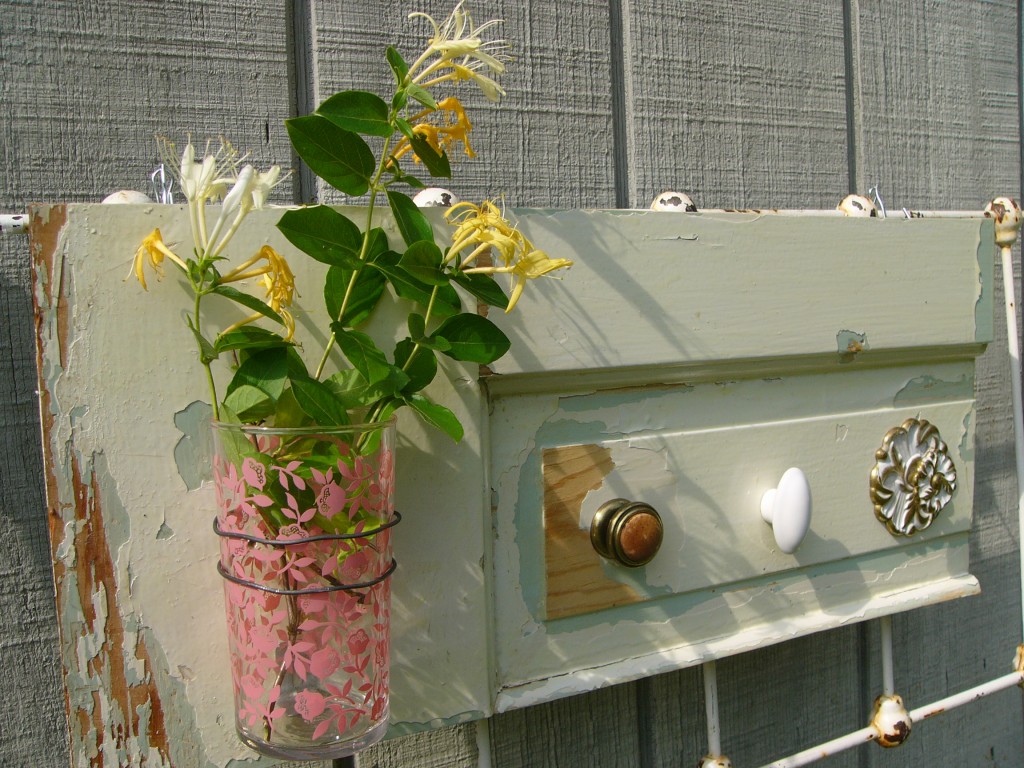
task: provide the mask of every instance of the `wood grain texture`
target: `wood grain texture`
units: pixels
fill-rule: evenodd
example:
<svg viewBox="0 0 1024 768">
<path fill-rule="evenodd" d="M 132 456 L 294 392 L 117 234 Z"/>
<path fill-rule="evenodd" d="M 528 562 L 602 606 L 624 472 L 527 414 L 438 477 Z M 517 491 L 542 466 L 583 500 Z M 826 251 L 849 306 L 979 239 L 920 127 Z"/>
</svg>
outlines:
<svg viewBox="0 0 1024 768">
<path fill-rule="evenodd" d="M 7 170 L 0 177 L 0 201 L 7 206 L 42 200 L 97 200 L 121 188 L 149 191 L 149 174 L 158 163 L 154 134 L 182 140 L 189 133 L 199 142 L 224 135 L 257 163 L 290 162 L 290 152 L 283 124 L 291 109 L 284 3 L 202 2 L 179 0 L 155 4 L 115 0 L 6 5 L 0 49 L 0 98 L 6 106 L 0 115 L 0 164 Z M 288 181 L 277 192 L 286 199 L 290 192 Z"/>
<path fill-rule="evenodd" d="M 545 618 L 549 620 L 607 608 L 644 599 L 628 585 L 613 581 L 605 576 L 601 559 L 594 550 L 588 531 L 581 526 L 581 509 L 587 493 L 600 487 L 614 465 L 607 449 L 598 445 L 572 445 L 545 449 L 543 456 L 545 589 Z"/>
<path fill-rule="evenodd" d="M 1017 89 L 1017 4 L 1012 0 L 969 0 L 952 4 L 931 0 L 913 0 L 899 3 L 859 2 L 858 58 L 860 102 L 855 105 L 865 135 L 857 151 L 861 172 L 857 181 L 860 192 L 877 183 L 889 208 L 980 208 L 995 195 L 1015 193 L 1020 184 L 1018 132 L 1019 108 Z"/>
<path fill-rule="evenodd" d="M 638 726 L 639 684 L 631 683 L 603 689 L 586 695 L 495 716 L 491 724 L 493 764 L 505 768 L 538 768 L 542 766 L 586 766 L 590 768 L 637 768 L 642 734 Z"/>
<path fill-rule="evenodd" d="M 358 768 L 389 768 L 393 766 L 407 766 L 411 768 L 478 768 L 480 756 L 477 741 L 475 724 L 466 724 L 412 735 L 402 738 L 385 740 L 358 755 Z"/>
<path fill-rule="evenodd" d="M 474 127 L 471 138 L 477 159 L 453 157 L 453 180 L 435 179 L 437 186 L 449 187 L 464 200 L 501 196 L 509 207 L 611 207 L 615 200 L 613 176 L 608 6 L 600 0 L 585 0 L 567 5 L 501 0 L 471 5 L 477 24 L 496 17 L 505 20 L 497 34 L 513 43 L 513 60 L 501 82 L 507 93 L 499 105 L 491 105 L 471 84 L 460 86 L 456 91 L 465 104 Z M 376 0 L 318 3 L 315 12 L 317 103 L 339 89 L 354 88 L 389 89 L 393 79 L 384 60 L 385 39 L 393 43 L 410 60 L 423 50 L 431 28 L 424 19 L 405 19 L 410 10 L 427 12 L 442 20 L 453 5 L 445 0 L 418 0 L 408 3 L 381 3 Z M 340 200 L 336 192 L 326 190 L 325 199 Z M 384 39 L 378 31 L 383 28 L 390 32 Z"/>
<path fill-rule="evenodd" d="M 847 189 L 845 104 L 842 7 L 840 3 L 808 3 L 797 0 L 774 0 L 738 8 L 732 4 L 669 0 L 625 4 L 626 93 L 624 127 L 629 156 L 628 200 L 631 207 L 647 207 L 654 196 L 668 188 L 689 193 L 699 207 L 834 207 Z"/>
</svg>

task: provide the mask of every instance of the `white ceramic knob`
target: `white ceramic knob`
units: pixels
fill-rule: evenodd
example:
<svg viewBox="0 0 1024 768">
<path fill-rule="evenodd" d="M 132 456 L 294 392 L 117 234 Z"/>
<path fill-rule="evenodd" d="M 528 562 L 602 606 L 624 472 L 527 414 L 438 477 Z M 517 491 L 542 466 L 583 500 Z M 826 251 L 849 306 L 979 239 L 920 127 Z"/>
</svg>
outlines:
<svg viewBox="0 0 1024 768">
<path fill-rule="evenodd" d="M 777 487 L 764 493 L 761 500 L 761 515 L 765 522 L 772 525 L 776 543 L 781 551 L 791 555 L 798 548 L 810 527 L 812 504 L 810 487 L 804 472 L 794 466 L 784 473 Z"/>
</svg>

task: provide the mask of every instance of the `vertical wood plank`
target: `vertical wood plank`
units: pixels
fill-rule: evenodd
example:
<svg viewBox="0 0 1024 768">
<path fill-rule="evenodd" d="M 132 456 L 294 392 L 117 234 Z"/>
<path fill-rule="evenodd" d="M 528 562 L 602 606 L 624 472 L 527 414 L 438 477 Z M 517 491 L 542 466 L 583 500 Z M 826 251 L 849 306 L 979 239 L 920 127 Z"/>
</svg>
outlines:
<svg viewBox="0 0 1024 768">
<path fill-rule="evenodd" d="M 998 193 L 1019 196 L 1020 178 L 1017 11 L 1013 0 L 971 0 L 954 4 L 917 0 L 901 3 L 859 2 L 861 101 L 857 106 L 864 129 L 861 187 L 879 184 L 888 207 L 979 208 Z M 901 615 L 893 619 L 896 686 L 908 707 L 918 706 L 1008 672 L 1020 634 L 1019 570 L 1010 387 L 1000 284 L 996 292 L 996 340 L 979 362 L 974 526 L 971 539 L 972 572 L 981 580 L 982 595 Z M 917 725 L 899 754 L 867 748 L 864 753 L 871 765 L 896 766 L 915 764 L 1012 764 L 1020 760 L 1021 697 L 1011 694 L 992 697 Z M 873 633 L 870 655 L 877 669 L 878 641 Z M 874 668 L 870 680 L 881 679 Z"/>
<path fill-rule="evenodd" d="M 180 139 L 190 130 L 197 141 L 223 134 L 262 163 L 291 161 L 282 121 L 291 111 L 284 3 L 190 2 L 139 3 L 126 0 L 88 0 L 84 2 L 18 3 L 4 5 L 0 38 L 0 212 L 18 212 L 39 200 L 97 200 L 120 188 L 149 191 L 149 174 L 158 162 L 154 133 Z M 49 564 L 33 346 L 28 240 L 6 236 L 0 244 L 0 422 L 6 429 L 0 497 L 0 572 L 14 588 L 0 594 L 0 613 L 17 619 L 6 627 L 0 653 L 0 715 L 7 726 L 0 730 L 0 764 L 68 765 L 69 739 L 60 676 L 52 569 Z M 188 740 L 180 739 L 174 750 L 183 762 L 191 752 Z M 83 723 L 75 722 L 76 744 L 84 743 Z M 289 181 L 277 190 L 281 200 L 290 197 Z M 128 270 L 128 256 L 115 268 Z"/>
<path fill-rule="evenodd" d="M 479 764 L 479 753 L 476 741 L 476 724 L 465 724 L 421 733 L 405 737 L 385 740 L 358 755 L 358 768 L 388 768 L 392 766 L 408 766 L 418 768 L 476 768 Z"/>
<path fill-rule="evenodd" d="M 858 22 L 862 102 L 857 106 L 864 129 L 863 171 L 858 183 L 863 188 L 878 184 L 888 207 L 951 208 L 980 208 L 996 194 L 1014 193 L 1020 185 L 1019 168 L 1017 70 L 1017 9 L 1014 0 L 968 0 L 952 4 L 929 0 L 914 0 L 900 3 L 860 2 Z"/>
<path fill-rule="evenodd" d="M 726 4 L 660 2 L 627 5 L 627 80 L 633 96 L 626 106 L 630 161 L 629 199 L 632 206 L 645 207 L 658 192 L 671 188 L 690 193 L 699 207 L 834 207 L 848 188 L 846 134 L 843 7 L 779 0 L 745 7 L 742 13 Z M 858 630 L 845 628 L 721 661 L 718 666 L 723 751 L 738 765 L 756 765 L 862 724 Z M 708 748 L 701 673 L 697 668 L 652 678 L 643 699 L 644 768 L 697 764 Z M 838 765 L 852 765 L 848 757 L 836 759 Z"/>
<path fill-rule="evenodd" d="M 449 188 L 466 201 L 493 196 L 502 197 L 508 207 L 612 207 L 615 203 L 612 151 L 608 8 L 602 0 L 585 0 L 567 5 L 503 0 L 469 5 L 477 24 L 496 17 L 505 20 L 496 34 L 511 43 L 513 60 L 500 81 L 508 93 L 497 106 L 489 103 L 472 84 L 463 84 L 456 90 L 475 126 L 470 138 L 477 158 L 453 157 L 453 180 L 437 179 L 430 183 Z M 382 3 L 371 0 L 355 0 L 347 3 L 317 3 L 315 17 L 317 89 L 316 104 L 337 90 L 357 88 L 390 94 L 393 79 L 384 59 L 384 47 L 391 42 L 408 58 L 415 58 L 424 48 L 432 27 L 423 19 L 406 19 L 410 11 L 426 12 L 441 21 L 455 4 L 446 0 L 419 0 L 407 3 Z M 341 199 L 337 192 L 321 189 L 326 199 Z"/>
<path fill-rule="evenodd" d="M 501 768 L 535 768 L 577 766 L 589 768 L 636 768 L 639 764 L 642 733 L 638 720 L 637 701 L 637 682 L 615 686 L 584 695 L 498 715 L 492 719 L 492 749 L 495 765 Z"/>
<path fill-rule="evenodd" d="M 648 3 L 626 3 L 626 131 L 631 174 L 627 193 L 632 207 L 646 207 L 657 193 L 670 189 L 689 193 L 699 207 L 834 207 L 847 191 L 846 131 L 842 8 L 840 3 L 824 4 L 785 0 L 748 4 L 741 9 L 731 4 L 660 0 Z"/>
<path fill-rule="evenodd" d="M 0 429 L 5 437 L 0 446 L 0 579 L 9 587 L 0 591 L 0 613 L 6 620 L 0 643 L 0 721 L 9 724 L 0 730 L 0 763 L 14 765 L 26 755 L 33 755 L 40 766 L 67 765 L 67 727 L 61 685 L 52 573 L 47 535 L 37 401 L 27 237 L 6 236 L 0 239 Z"/>
</svg>

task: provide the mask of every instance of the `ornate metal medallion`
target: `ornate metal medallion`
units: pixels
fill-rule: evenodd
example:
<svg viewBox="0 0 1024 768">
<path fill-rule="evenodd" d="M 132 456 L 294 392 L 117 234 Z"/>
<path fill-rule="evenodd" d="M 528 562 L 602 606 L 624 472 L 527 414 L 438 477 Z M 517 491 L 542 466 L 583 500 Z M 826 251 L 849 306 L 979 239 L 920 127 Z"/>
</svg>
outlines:
<svg viewBox="0 0 1024 768">
<path fill-rule="evenodd" d="M 936 427 L 928 421 L 910 418 L 898 427 L 889 430 L 875 454 L 876 464 L 871 472 L 870 489 L 875 513 L 880 522 L 884 523 L 891 534 L 909 536 L 926 529 L 951 498 L 956 489 L 956 468 Z"/>
</svg>

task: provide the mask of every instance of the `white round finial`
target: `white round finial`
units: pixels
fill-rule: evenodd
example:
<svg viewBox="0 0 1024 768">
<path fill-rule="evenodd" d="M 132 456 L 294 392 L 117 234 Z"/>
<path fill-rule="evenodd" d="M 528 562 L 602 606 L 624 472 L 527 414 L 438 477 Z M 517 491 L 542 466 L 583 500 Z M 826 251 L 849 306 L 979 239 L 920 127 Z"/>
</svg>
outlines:
<svg viewBox="0 0 1024 768">
<path fill-rule="evenodd" d="M 846 215 L 852 217 L 875 217 L 878 215 L 876 206 L 870 199 L 865 196 L 857 194 L 847 195 L 838 205 L 836 209 L 842 211 Z"/>
<path fill-rule="evenodd" d="M 443 207 L 448 208 L 460 202 L 460 199 L 453 193 L 445 189 L 436 187 L 430 187 L 420 191 L 414 196 L 413 201 L 417 206 L 422 208 L 433 207 Z"/>
<path fill-rule="evenodd" d="M 697 207 L 689 196 L 683 193 L 672 191 L 667 191 L 658 195 L 650 205 L 650 209 L 656 211 L 689 212 L 697 212 Z"/>
<path fill-rule="evenodd" d="M 887 748 L 898 747 L 907 739 L 910 734 L 912 722 L 900 696 L 894 694 L 890 696 L 883 695 L 876 698 L 871 724 L 877 734 L 875 741 L 880 745 Z"/>
<path fill-rule="evenodd" d="M 138 204 L 153 203 L 152 199 L 143 193 L 135 190 L 121 190 L 116 192 L 112 193 L 102 200 L 102 204 Z"/>
<path fill-rule="evenodd" d="M 986 207 L 984 212 L 994 218 L 996 231 L 996 243 L 1000 246 L 1011 246 L 1017 241 L 1017 234 L 1022 224 L 1022 212 L 1018 203 L 1010 197 L 1003 196 L 994 198 Z"/>
</svg>

